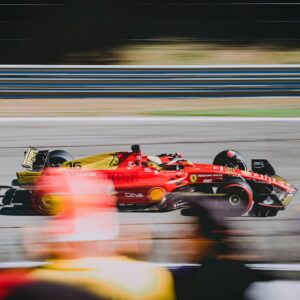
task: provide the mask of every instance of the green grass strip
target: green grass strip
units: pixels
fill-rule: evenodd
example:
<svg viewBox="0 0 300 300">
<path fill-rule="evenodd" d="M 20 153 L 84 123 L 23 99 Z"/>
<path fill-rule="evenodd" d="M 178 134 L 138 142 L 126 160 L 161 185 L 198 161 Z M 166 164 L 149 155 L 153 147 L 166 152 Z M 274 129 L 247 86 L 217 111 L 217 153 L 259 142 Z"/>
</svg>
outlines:
<svg viewBox="0 0 300 300">
<path fill-rule="evenodd" d="M 235 109 L 213 110 L 193 110 L 181 111 L 177 110 L 165 111 L 155 111 L 147 112 L 146 115 L 167 116 L 234 116 L 257 117 L 300 117 L 300 108 L 284 108 L 282 109 L 276 108 L 274 109 Z"/>
</svg>

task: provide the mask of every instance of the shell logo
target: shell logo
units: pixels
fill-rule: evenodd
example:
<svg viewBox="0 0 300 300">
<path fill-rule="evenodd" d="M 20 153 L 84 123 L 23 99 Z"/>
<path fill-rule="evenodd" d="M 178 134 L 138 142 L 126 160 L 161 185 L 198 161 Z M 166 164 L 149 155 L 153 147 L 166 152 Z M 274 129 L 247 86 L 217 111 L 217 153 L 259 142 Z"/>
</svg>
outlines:
<svg viewBox="0 0 300 300">
<path fill-rule="evenodd" d="M 150 201 L 159 201 L 163 200 L 164 196 L 165 198 L 166 192 L 163 188 L 159 187 L 155 187 L 153 188 L 148 192 L 147 197 Z"/>
</svg>

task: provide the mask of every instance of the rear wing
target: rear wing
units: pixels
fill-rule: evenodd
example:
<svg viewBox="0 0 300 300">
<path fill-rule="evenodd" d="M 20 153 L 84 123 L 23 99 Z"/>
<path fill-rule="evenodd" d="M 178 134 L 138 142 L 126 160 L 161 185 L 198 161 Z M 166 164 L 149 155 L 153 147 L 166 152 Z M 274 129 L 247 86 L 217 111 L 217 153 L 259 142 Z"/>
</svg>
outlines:
<svg viewBox="0 0 300 300">
<path fill-rule="evenodd" d="M 29 147 L 25 153 L 24 162 L 23 160 L 22 167 L 23 167 L 31 171 L 38 171 L 42 169 L 46 166 L 48 165 L 48 157 L 49 151 L 47 150 L 42 150 L 44 151 L 38 150 L 39 149 L 33 147 Z"/>
</svg>

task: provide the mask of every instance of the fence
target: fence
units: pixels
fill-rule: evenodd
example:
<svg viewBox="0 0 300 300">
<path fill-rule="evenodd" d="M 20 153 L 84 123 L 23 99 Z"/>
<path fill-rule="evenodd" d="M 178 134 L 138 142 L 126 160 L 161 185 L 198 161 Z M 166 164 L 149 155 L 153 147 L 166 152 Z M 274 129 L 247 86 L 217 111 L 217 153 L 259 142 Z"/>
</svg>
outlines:
<svg viewBox="0 0 300 300">
<path fill-rule="evenodd" d="M 69 97 L 189 97 L 235 97 L 268 96 L 300 96 L 300 65 L 277 65 L 205 66 L 82 66 L 52 65 L 0 65 L 0 98 Z"/>
</svg>

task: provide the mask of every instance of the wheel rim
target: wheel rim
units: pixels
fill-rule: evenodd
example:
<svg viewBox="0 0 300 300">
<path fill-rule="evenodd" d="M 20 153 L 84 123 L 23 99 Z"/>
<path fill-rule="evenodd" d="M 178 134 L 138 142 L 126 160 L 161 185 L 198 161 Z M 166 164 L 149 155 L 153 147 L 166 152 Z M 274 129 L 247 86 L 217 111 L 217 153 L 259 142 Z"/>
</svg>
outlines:
<svg viewBox="0 0 300 300">
<path fill-rule="evenodd" d="M 237 186 L 229 186 L 227 189 L 225 186 L 225 190 L 221 191 L 226 193 L 227 195 L 226 208 L 229 216 L 241 216 L 246 212 L 248 211 L 250 201 L 251 201 L 248 194 L 246 190 L 243 189 L 243 187 Z"/>
<path fill-rule="evenodd" d="M 229 198 L 229 202 L 232 206 L 236 206 L 240 204 L 241 202 L 241 197 L 238 195 L 230 195 Z"/>
<path fill-rule="evenodd" d="M 232 206 L 236 206 L 240 204 L 241 202 L 241 197 L 237 195 L 232 195 L 230 196 L 229 197 L 229 202 Z"/>
<path fill-rule="evenodd" d="M 42 214 L 51 215 L 57 214 L 60 210 L 60 204 L 58 196 L 49 194 L 51 195 L 43 195 L 41 198 L 37 199 L 35 207 L 39 210 Z"/>
<path fill-rule="evenodd" d="M 50 208 L 52 203 L 53 206 L 53 199 L 52 201 L 51 196 L 47 195 L 45 197 L 44 195 L 41 199 L 41 205 L 46 208 Z"/>
</svg>

